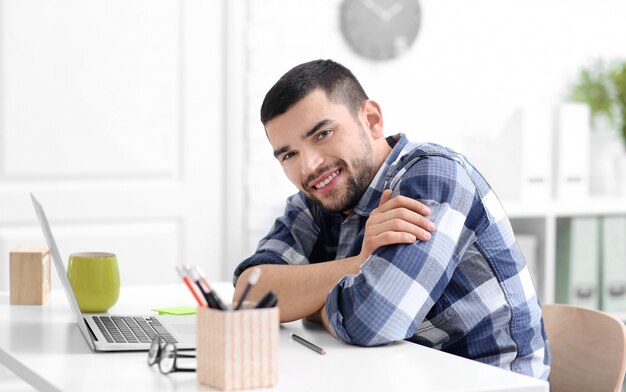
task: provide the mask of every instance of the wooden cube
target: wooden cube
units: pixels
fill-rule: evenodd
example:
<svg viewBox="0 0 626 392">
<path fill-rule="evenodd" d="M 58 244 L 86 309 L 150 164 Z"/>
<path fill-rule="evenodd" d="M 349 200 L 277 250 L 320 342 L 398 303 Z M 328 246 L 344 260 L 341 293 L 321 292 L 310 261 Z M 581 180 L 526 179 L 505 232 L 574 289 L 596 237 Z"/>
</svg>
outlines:
<svg viewBox="0 0 626 392">
<path fill-rule="evenodd" d="M 10 304 L 33 305 L 40 305 L 48 302 L 51 286 L 50 263 L 50 256 L 48 248 L 44 246 L 19 246 L 10 252 Z"/>
</svg>

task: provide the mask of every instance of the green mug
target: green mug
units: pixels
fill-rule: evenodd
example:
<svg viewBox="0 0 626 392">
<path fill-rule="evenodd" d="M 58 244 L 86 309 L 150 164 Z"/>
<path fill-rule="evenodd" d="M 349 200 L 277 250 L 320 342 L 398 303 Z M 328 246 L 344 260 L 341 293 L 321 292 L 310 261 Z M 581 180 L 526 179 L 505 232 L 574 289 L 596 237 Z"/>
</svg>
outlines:
<svg viewBox="0 0 626 392">
<path fill-rule="evenodd" d="M 119 296 L 120 286 L 120 279 L 117 258 L 113 253 L 93 252 L 86 253 L 75 253 L 70 255 L 68 266 L 68 277 L 81 311 L 87 313 L 101 313 L 105 312 L 117 302 Z"/>
</svg>

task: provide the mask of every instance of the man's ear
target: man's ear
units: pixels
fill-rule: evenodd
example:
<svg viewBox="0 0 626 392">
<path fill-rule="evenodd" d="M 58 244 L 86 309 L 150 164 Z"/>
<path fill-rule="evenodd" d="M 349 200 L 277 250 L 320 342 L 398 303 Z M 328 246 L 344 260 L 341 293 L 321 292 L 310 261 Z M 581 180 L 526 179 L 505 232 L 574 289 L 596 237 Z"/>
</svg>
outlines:
<svg viewBox="0 0 626 392">
<path fill-rule="evenodd" d="M 366 124 L 371 133 L 373 138 L 376 139 L 383 136 L 383 118 L 381 109 L 379 104 L 372 100 L 367 100 L 362 104 L 361 111 L 365 116 Z"/>
</svg>

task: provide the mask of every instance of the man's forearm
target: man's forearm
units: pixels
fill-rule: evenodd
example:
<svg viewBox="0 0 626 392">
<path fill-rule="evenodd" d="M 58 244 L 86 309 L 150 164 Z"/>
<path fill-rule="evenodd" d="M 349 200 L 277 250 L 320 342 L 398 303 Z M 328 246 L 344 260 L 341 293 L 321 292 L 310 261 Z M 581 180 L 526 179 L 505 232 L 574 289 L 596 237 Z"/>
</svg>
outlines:
<svg viewBox="0 0 626 392">
<path fill-rule="evenodd" d="M 262 265 L 250 268 L 243 272 L 236 285 L 233 301 L 239 300 L 247 283 L 249 274 L 253 268 L 260 268 L 262 272 L 258 282 L 249 293 L 247 300 L 257 301 L 271 289 L 277 294 L 281 322 L 288 322 L 306 317 L 317 311 L 324 305 L 329 292 L 343 276 L 358 273 L 361 262 L 357 257 L 314 264 L 300 265 Z"/>
</svg>

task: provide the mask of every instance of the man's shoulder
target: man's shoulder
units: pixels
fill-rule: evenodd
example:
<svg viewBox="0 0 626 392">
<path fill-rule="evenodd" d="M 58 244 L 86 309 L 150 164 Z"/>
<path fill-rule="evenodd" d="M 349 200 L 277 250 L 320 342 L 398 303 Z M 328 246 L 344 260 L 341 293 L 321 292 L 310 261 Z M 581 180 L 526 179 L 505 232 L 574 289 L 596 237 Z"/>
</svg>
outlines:
<svg viewBox="0 0 626 392">
<path fill-rule="evenodd" d="M 426 142 L 428 143 L 407 143 L 404 147 L 402 152 L 391 166 L 387 172 L 387 181 L 391 188 L 395 188 L 397 184 L 411 178 L 431 178 L 427 185 L 419 181 L 415 184 L 421 184 L 429 188 L 436 189 L 434 180 L 438 179 L 442 185 L 450 181 L 462 184 L 465 188 L 477 190 L 479 194 L 484 195 L 488 192 L 490 187 L 479 172 L 463 154 L 441 144 Z"/>
<path fill-rule="evenodd" d="M 439 156 L 447 158 L 457 158 L 463 156 L 451 148 L 436 143 L 430 142 L 424 142 L 420 143 L 407 143 L 401 156 L 402 157 L 433 156 Z M 404 158 L 405 161 L 409 158 Z"/>
<path fill-rule="evenodd" d="M 405 134 L 400 133 L 387 138 L 392 141 L 393 150 L 388 158 L 386 163 L 388 177 L 390 172 L 396 174 L 403 171 L 402 169 L 412 165 L 421 158 L 430 157 L 435 157 L 446 158 L 450 160 L 465 160 L 463 156 L 451 148 L 432 142 L 413 142 L 409 140 Z M 432 159 L 425 162 L 436 164 L 446 164 L 445 160 L 439 159 Z"/>
<path fill-rule="evenodd" d="M 408 170 L 417 165 L 425 170 L 431 170 L 433 166 L 441 167 L 461 165 L 465 168 L 468 164 L 467 160 L 463 155 L 448 147 L 435 143 L 426 142 L 428 143 L 407 143 L 397 158 L 392 164 L 388 173 L 388 177 L 404 176 Z"/>
</svg>

